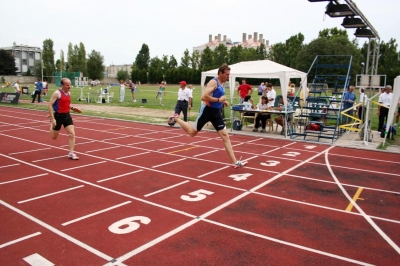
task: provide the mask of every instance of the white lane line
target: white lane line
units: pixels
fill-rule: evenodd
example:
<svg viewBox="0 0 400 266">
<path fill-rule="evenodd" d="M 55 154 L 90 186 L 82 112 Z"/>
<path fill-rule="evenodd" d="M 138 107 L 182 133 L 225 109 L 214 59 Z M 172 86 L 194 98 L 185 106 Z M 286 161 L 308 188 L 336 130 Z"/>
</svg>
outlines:
<svg viewBox="0 0 400 266">
<path fill-rule="evenodd" d="M 334 173 L 329 162 L 328 156 L 329 152 L 329 150 L 333 148 L 333 146 L 326 151 L 325 152 L 325 159 L 326 165 L 332 177 L 335 181 L 337 185 L 348 200 L 360 213 L 365 219 L 377 232 L 397 253 L 400 254 L 400 249 L 397 245 L 388 235 L 384 233 L 378 225 L 374 222 L 352 198 L 347 192 Z"/>
<path fill-rule="evenodd" d="M 152 168 L 156 168 L 162 166 L 174 163 L 181 161 L 186 160 L 186 158 L 181 158 L 183 159 L 177 159 L 179 160 L 172 161 L 165 163 L 153 166 L 152 167 Z"/>
<path fill-rule="evenodd" d="M 0 185 L 11 183 L 25 180 L 33 178 L 42 176 L 47 175 L 49 174 L 47 173 L 42 173 L 44 174 L 40 174 L 36 175 L 23 178 L 9 181 L 3 182 L 0 183 Z"/>
<path fill-rule="evenodd" d="M 107 255 L 76 239 L 68 235 L 57 229 L 42 221 L 9 204 L 1 200 L 0 199 L 0 204 L 18 213 L 23 216 L 40 225 L 45 228 L 62 237 L 88 251 L 107 261 L 111 261 L 113 259 L 112 257 Z"/>
<path fill-rule="evenodd" d="M 46 197 L 62 193 L 73 190 L 83 187 L 85 186 L 83 185 L 79 185 L 81 186 L 74 187 L 67 189 L 51 193 L 40 196 L 33 198 L 17 202 L 19 203 L 17 204 L 20 204 L 31 201 Z"/>
<path fill-rule="evenodd" d="M 146 197 L 162 192 L 178 186 L 189 182 L 191 181 L 187 180 L 182 182 L 181 182 L 171 186 L 165 188 L 151 193 L 144 195 L 144 197 Z"/>
<path fill-rule="evenodd" d="M 37 232 L 32 234 L 13 240 L 8 242 L 0 245 L 0 249 L 13 244 L 20 242 L 33 237 L 37 236 L 41 234 L 40 232 Z"/>
<path fill-rule="evenodd" d="M 94 150 L 86 151 L 86 153 L 90 153 L 93 152 L 106 150 L 111 149 L 119 148 L 119 146 L 113 146 L 115 147 L 110 147 L 98 149 Z"/>
<path fill-rule="evenodd" d="M 274 242 L 293 247 L 299 249 L 304 250 L 329 257 L 353 263 L 360 265 L 370 265 L 372 266 L 374 264 L 369 264 L 365 262 L 360 261 L 337 255 L 308 247 L 293 243 L 270 237 L 256 233 L 231 226 L 217 222 L 207 219 L 202 219 L 203 221 L 220 226 L 226 228 L 246 234 L 254 236 Z"/>
<path fill-rule="evenodd" d="M 213 150 L 203 153 L 195 155 L 192 157 L 197 157 L 205 155 L 219 151 L 225 149 L 223 148 L 219 148 L 221 149 L 217 149 Z"/>
<path fill-rule="evenodd" d="M 11 155 L 20 154 L 24 153 L 35 152 L 35 151 L 48 150 L 52 148 L 41 148 L 43 149 L 38 149 L 25 151 L 10 153 L 8 154 Z"/>
<path fill-rule="evenodd" d="M 229 166 L 224 166 L 226 167 L 222 167 L 213 171 L 211 171 L 207 173 L 203 174 L 199 176 L 198 177 L 198 178 L 202 178 L 203 177 L 211 174 L 225 169 L 231 167 Z"/>
<path fill-rule="evenodd" d="M 65 157 L 63 158 L 67 158 L 68 155 L 62 155 L 64 156 L 60 156 L 48 158 L 31 161 L 33 162 L 37 162 L 51 160 L 61 158 Z"/>
<path fill-rule="evenodd" d="M 395 174 L 391 173 L 383 172 L 376 171 L 363 169 L 357 168 L 348 167 L 336 165 L 331 165 L 331 167 L 341 168 L 353 170 L 366 172 L 373 173 L 381 174 L 385 175 L 400 176 L 399 174 Z M 314 162 L 309 162 L 312 164 L 323 165 L 323 166 L 326 164 Z"/>
<path fill-rule="evenodd" d="M 33 254 L 22 259 L 24 260 L 29 264 L 32 266 L 52 266 L 56 265 L 54 264 L 39 254 L 38 253 L 34 253 L 36 254 Z"/>
<path fill-rule="evenodd" d="M 98 183 L 114 179 L 125 176 L 140 172 L 144 171 L 142 170 L 138 170 L 131 172 L 127 173 L 112 177 L 104 179 L 97 181 Z"/>
<path fill-rule="evenodd" d="M 86 167 L 99 164 L 106 163 L 106 161 L 102 161 L 100 162 L 99 162 L 88 164 L 75 167 L 65 169 L 61 170 L 61 172 L 68 171 L 72 170 Z"/>
<path fill-rule="evenodd" d="M 110 210 L 115 209 L 117 208 L 125 205 L 131 203 L 131 201 L 127 201 L 120 204 L 115 205 L 105 209 L 92 213 L 70 221 L 63 223 L 62 226 L 64 226 L 80 221 L 93 216 L 106 212 Z"/>
<path fill-rule="evenodd" d="M 381 160 L 373 158 L 362 158 L 353 156 L 337 154 L 333 153 L 330 153 L 331 156 L 334 156 L 345 157 L 357 159 L 358 162 L 360 159 L 364 161 L 365 160 L 370 160 L 374 162 L 380 162 L 389 163 L 400 164 L 400 162 L 391 161 L 387 160 Z M 338 147 L 340 146 L 335 146 Z"/>
<path fill-rule="evenodd" d="M 144 152 L 142 153 L 136 154 L 120 157 L 119 157 L 114 160 L 118 160 L 127 158 L 131 157 L 138 156 L 150 153 L 151 152 Z"/>
<path fill-rule="evenodd" d="M 21 165 L 19 163 L 18 164 L 14 164 L 2 166 L 0 166 L 0 168 L 5 168 L 15 166 Z"/>
</svg>

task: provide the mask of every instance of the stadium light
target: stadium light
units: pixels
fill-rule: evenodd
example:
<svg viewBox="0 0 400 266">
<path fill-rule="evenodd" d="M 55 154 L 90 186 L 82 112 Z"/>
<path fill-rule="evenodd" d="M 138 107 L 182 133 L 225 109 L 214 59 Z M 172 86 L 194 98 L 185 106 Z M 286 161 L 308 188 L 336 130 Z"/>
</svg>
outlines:
<svg viewBox="0 0 400 266">
<path fill-rule="evenodd" d="M 332 1 L 327 5 L 325 14 L 326 14 L 331 17 L 339 17 L 352 16 L 356 15 L 350 8 L 347 4 L 334 4 Z"/>
<path fill-rule="evenodd" d="M 365 28 L 366 26 L 366 24 L 359 18 L 351 17 L 347 17 L 343 19 L 343 23 L 341 25 L 345 28 Z"/>
<path fill-rule="evenodd" d="M 376 37 L 374 33 L 369 29 L 365 28 L 357 28 L 356 32 L 353 34 L 357 37 L 374 38 Z"/>
</svg>

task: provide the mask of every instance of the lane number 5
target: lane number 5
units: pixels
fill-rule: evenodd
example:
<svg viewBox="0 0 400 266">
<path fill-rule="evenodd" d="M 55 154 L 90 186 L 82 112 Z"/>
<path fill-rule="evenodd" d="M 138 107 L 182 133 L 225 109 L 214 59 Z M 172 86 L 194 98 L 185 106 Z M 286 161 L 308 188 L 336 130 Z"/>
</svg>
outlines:
<svg viewBox="0 0 400 266">
<path fill-rule="evenodd" d="M 190 195 L 196 197 L 191 197 L 187 195 L 182 195 L 181 198 L 182 200 L 189 201 L 200 201 L 206 198 L 207 196 L 205 195 L 210 195 L 214 193 L 214 192 L 209 191 L 202 189 L 196 191 L 188 193 Z"/>
</svg>

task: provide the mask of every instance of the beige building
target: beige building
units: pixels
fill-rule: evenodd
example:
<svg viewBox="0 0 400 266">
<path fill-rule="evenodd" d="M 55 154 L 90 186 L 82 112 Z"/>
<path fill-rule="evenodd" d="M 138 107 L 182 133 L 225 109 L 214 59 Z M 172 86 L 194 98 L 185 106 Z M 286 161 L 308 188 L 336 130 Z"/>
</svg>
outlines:
<svg viewBox="0 0 400 266">
<path fill-rule="evenodd" d="M 25 74 L 28 70 L 29 68 L 32 75 L 34 72 L 34 67 L 36 63 L 40 63 L 42 51 L 43 50 L 39 47 L 30 46 L 21 44 L 22 45 L 16 45 L 15 41 L 12 47 L 4 47 L 0 48 L 1 49 L 8 51 L 14 56 L 15 60 L 15 64 L 17 68 L 17 74 Z"/>
<path fill-rule="evenodd" d="M 230 38 L 228 38 L 225 34 L 221 40 L 221 33 L 214 37 L 214 41 L 212 38 L 212 34 L 209 35 L 209 39 L 208 42 L 198 46 L 194 47 L 193 46 L 193 51 L 199 51 L 200 53 L 207 47 L 209 47 L 212 51 L 222 43 L 227 47 L 229 51 L 233 46 L 237 46 L 241 45 L 243 47 L 248 48 L 252 48 L 256 49 L 258 47 L 263 43 L 266 47 L 266 51 L 269 52 L 270 47 L 269 45 L 269 41 L 263 39 L 263 33 L 258 36 L 258 32 L 254 32 L 254 35 L 248 35 L 245 33 L 243 33 L 241 42 L 232 42 Z"/>
<path fill-rule="evenodd" d="M 105 77 L 114 78 L 118 77 L 117 76 L 117 72 L 121 70 L 123 71 L 127 71 L 129 76 L 131 75 L 131 69 L 132 65 L 130 64 L 125 64 L 123 65 L 111 65 L 106 67 L 106 70 Z"/>
</svg>

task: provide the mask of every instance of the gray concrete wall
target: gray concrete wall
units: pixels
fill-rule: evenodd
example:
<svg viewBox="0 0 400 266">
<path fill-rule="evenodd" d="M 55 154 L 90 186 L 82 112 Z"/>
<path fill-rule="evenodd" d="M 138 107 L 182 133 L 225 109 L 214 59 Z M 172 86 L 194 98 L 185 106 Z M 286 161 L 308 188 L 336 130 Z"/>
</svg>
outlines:
<svg viewBox="0 0 400 266">
<path fill-rule="evenodd" d="M 37 78 L 33 76 L 4 76 L 0 75 L 0 80 L 1 82 L 1 77 L 4 77 L 4 80 L 13 83 L 17 81 L 18 79 L 19 83 L 20 84 L 34 84 L 36 82 Z"/>
</svg>

